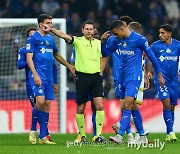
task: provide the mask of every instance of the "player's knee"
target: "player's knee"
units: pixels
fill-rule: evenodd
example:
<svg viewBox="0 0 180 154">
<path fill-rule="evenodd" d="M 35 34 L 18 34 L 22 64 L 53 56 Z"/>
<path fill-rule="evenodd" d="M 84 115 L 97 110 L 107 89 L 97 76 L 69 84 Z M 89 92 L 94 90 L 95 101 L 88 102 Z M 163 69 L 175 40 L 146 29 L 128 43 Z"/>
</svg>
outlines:
<svg viewBox="0 0 180 154">
<path fill-rule="evenodd" d="M 132 110 L 132 104 L 129 102 L 124 102 L 123 106 L 123 110 Z"/>
<path fill-rule="evenodd" d="M 77 105 L 77 109 L 76 113 L 79 114 L 84 114 L 85 106 L 87 105 L 83 104 L 79 104 L 81 105 Z"/>
</svg>

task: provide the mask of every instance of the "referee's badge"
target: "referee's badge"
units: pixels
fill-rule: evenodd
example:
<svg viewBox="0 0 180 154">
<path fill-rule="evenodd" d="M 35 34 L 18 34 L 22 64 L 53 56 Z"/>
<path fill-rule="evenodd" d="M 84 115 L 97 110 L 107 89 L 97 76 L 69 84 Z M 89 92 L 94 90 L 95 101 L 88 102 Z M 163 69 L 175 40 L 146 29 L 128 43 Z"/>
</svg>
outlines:
<svg viewBox="0 0 180 154">
<path fill-rule="evenodd" d="M 49 43 L 46 39 L 46 45 L 49 45 Z"/>
</svg>

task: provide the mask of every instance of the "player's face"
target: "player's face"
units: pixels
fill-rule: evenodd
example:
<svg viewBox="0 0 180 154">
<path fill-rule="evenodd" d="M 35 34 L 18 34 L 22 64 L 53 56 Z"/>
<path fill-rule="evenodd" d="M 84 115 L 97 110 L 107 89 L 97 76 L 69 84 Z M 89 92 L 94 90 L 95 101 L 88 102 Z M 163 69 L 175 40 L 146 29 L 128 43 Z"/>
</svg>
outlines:
<svg viewBox="0 0 180 154">
<path fill-rule="evenodd" d="M 166 31 L 162 28 L 160 28 L 159 33 L 159 37 L 162 42 L 166 42 L 167 40 L 171 38 L 171 33 Z"/>
<path fill-rule="evenodd" d="M 89 39 L 93 38 L 94 30 L 94 26 L 91 24 L 87 24 L 83 27 L 85 28 L 82 28 L 82 32 L 87 39 Z"/>
<path fill-rule="evenodd" d="M 125 31 L 124 27 L 119 27 L 112 29 L 113 36 L 114 34 L 116 37 L 121 39 L 125 37 L 125 33 L 124 29 Z"/>
<path fill-rule="evenodd" d="M 40 23 L 40 28 L 42 28 L 42 30 L 44 26 L 47 27 L 52 27 L 52 19 L 46 19 L 42 22 L 44 23 Z M 49 29 L 48 31 L 44 31 L 45 33 L 49 33 L 50 31 Z"/>
</svg>

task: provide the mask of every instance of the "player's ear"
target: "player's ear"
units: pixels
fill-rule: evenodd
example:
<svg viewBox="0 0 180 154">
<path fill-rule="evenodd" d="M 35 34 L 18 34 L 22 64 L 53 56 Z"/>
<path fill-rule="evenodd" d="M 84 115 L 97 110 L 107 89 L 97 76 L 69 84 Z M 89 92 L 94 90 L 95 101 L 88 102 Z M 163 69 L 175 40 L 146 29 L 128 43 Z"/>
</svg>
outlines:
<svg viewBox="0 0 180 154">
<path fill-rule="evenodd" d="M 39 23 L 39 27 L 42 28 L 43 27 L 43 23 Z"/>
</svg>

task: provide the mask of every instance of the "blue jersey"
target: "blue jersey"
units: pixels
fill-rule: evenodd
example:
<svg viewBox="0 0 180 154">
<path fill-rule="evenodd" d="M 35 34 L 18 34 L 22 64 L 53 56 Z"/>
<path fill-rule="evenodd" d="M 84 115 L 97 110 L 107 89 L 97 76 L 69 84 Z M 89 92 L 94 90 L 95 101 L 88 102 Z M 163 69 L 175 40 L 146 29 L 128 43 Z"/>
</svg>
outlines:
<svg viewBox="0 0 180 154">
<path fill-rule="evenodd" d="M 115 80 L 119 80 L 119 73 L 121 65 L 120 55 L 119 57 L 118 53 L 118 50 L 112 54 L 113 65 L 112 69 L 113 75 L 113 79 Z"/>
<path fill-rule="evenodd" d="M 24 69 L 25 67 L 26 79 L 26 85 L 29 85 L 29 79 L 28 77 L 30 69 L 29 69 L 26 59 L 26 47 L 23 47 L 19 49 L 18 54 L 18 59 L 17 66 L 19 70 Z M 55 61 L 53 63 L 53 80 L 54 84 L 57 84 L 57 67 Z"/>
<path fill-rule="evenodd" d="M 123 82 L 127 81 L 136 80 L 141 81 L 142 79 L 142 59 L 143 51 L 144 51 L 151 61 L 157 72 L 160 72 L 160 69 L 155 57 L 154 56 L 151 51 L 147 41 L 145 37 L 137 33 L 132 31 L 129 37 L 122 39 L 117 38 L 113 36 L 112 35 L 113 39 L 112 38 L 108 38 L 106 42 L 102 44 L 102 52 L 103 56 L 108 56 L 114 52 L 116 51 L 116 52 L 120 57 L 121 65 L 120 63 L 119 72 L 119 80 L 121 80 Z M 109 40 L 109 39 L 111 39 L 110 43 Z"/>
<path fill-rule="evenodd" d="M 26 52 L 33 53 L 33 60 L 35 68 L 39 76 L 40 76 L 41 80 L 52 81 L 53 81 L 53 61 L 54 59 L 53 54 L 54 52 L 58 52 L 57 48 L 55 44 L 54 40 L 51 35 L 47 34 L 44 36 L 42 36 L 37 30 L 34 34 L 30 35 L 26 42 Z"/>
<path fill-rule="evenodd" d="M 166 44 L 159 40 L 153 43 L 151 47 L 152 50 L 158 62 L 163 76 L 165 80 L 166 85 L 177 85 L 178 83 L 178 66 L 180 51 L 180 42 L 174 39 L 171 39 L 171 43 L 170 44 Z M 155 75 L 154 82 L 156 83 L 158 82 L 158 78 L 156 73 Z"/>
</svg>

